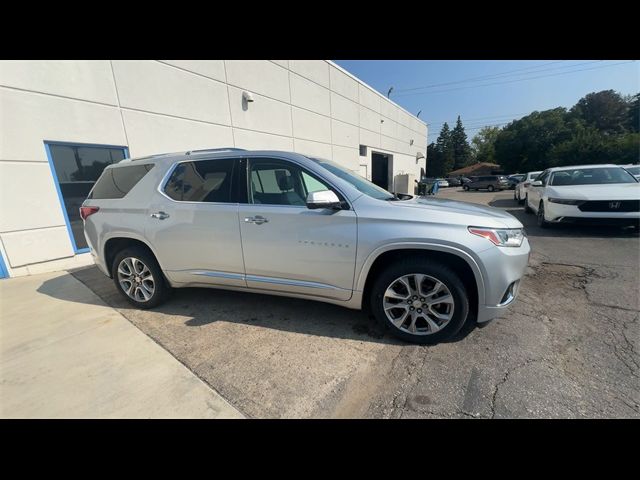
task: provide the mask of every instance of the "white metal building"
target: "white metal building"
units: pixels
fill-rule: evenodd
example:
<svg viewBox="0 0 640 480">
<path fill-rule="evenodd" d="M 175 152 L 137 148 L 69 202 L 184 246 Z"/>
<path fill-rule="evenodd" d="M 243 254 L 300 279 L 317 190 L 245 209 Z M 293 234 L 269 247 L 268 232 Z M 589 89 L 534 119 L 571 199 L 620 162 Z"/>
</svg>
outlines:
<svg viewBox="0 0 640 480">
<path fill-rule="evenodd" d="M 399 175 L 408 174 L 417 178 L 425 164 L 427 133 L 426 124 L 332 62 L 315 60 L 245 60 L 209 61 L 0 61 L 0 278 L 76 267 L 91 263 L 77 209 L 106 164 L 125 158 L 196 149 L 226 147 L 287 150 L 324 157 L 340 163 L 390 190 L 407 191 L 407 176 L 396 185 Z M 243 92 L 250 93 L 254 101 L 243 100 Z"/>
</svg>

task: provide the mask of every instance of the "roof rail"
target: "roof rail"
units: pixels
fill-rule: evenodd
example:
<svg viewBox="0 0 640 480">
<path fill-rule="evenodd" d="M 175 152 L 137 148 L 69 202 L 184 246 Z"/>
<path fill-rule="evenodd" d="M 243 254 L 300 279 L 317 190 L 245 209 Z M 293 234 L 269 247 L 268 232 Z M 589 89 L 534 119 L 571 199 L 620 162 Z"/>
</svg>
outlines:
<svg viewBox="0 0 640 480">
<path fill-rule="evenodd" d="M 232 151 L 246 151 L 246 149 L 230 147 L 224 147 L 226 148 L 222 148 L 204 149 L 187 151 L 185 155 L 190 155 L 193 153 L 215 152 Z"/>
</svg>

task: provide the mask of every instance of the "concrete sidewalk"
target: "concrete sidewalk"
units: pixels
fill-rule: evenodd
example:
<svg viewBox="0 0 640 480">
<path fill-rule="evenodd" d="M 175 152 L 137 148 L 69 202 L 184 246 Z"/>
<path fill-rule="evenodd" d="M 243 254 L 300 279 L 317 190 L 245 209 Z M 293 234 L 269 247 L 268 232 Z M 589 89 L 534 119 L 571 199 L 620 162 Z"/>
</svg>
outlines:
<svg viewBox="0 0 640 480">
<path fill-rule="evenodd" d="M 243 418 L 242 414 L 228 403 L 165 350 L 135 327 L 118 312 L 105 304 L 83 284 L 67 273 L 60 272 L 0 280 L 0 418 Z"/>
</svg>

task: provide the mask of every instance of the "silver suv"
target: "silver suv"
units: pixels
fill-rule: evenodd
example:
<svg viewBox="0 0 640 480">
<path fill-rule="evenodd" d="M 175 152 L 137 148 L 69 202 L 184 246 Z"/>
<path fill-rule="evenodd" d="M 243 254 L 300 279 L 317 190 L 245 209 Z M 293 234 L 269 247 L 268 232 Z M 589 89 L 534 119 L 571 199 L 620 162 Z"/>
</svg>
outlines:
<svg viewBox="0 0 640 480">
<path fill-rule="evenodd" d="M 510 214 L 494 208 L 443 199 L 394 195 L 331 161 L 289 152 L 220 149 L 195 151 L 126 160 L 106 168 L 81 208 L 85 235 L 97 266 L 110 278 L 128 301 L 140 308 L 153 308 L 165 300 L 172 287 L 210 287 L 302 298 L 332 303 L 354 309 L 366 309 L 383 325 L 401 339 L 421 343 L 435 343 L 456 334 L 466 321 L 486 322 L 500 314 L 516 298 L 519 283 L 527 265 L 530 249 L 522 224 Z"/>
</svg>

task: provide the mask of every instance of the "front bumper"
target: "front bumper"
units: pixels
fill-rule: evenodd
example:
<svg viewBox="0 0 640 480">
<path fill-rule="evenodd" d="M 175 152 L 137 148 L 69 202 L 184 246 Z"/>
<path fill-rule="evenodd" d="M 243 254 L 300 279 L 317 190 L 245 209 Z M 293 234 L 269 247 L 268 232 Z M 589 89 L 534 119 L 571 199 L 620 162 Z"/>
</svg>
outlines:
<svg viewBox="0 0 640 480">
<path fill-rule="evenodd" d="M 519 248 L 501 247 L 493 247 L 479 254 L 483 272 L 483 278 L 485 286 L 485 295 L 484 302 L 479 302 L 477 318 L 478 323 L 486 322 L 498 316 L 516 300 L 519 292 L 521 280 L 526 271 L 531 251 L 528 239 L 525 239 Z"/>
<path fill-rule="evenodd" d="M 640 221 L 640 212 L 593 211 L 581 211 L 576 205 L 565 205 L 552 202 L 545 202 L 545 218 L 548 222 L 555 223 L 564 223 L 612 225 L 637 225 Z"/>
</svg>

